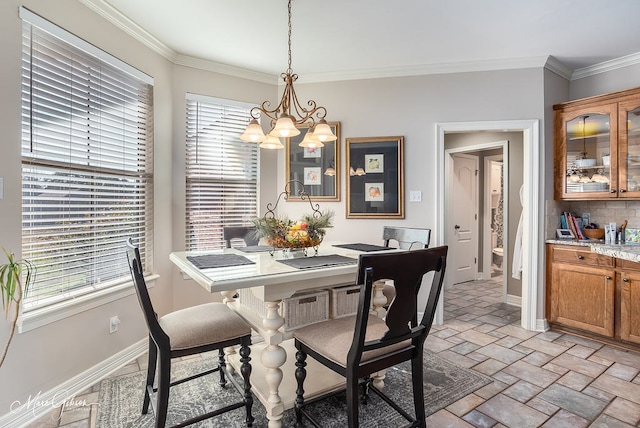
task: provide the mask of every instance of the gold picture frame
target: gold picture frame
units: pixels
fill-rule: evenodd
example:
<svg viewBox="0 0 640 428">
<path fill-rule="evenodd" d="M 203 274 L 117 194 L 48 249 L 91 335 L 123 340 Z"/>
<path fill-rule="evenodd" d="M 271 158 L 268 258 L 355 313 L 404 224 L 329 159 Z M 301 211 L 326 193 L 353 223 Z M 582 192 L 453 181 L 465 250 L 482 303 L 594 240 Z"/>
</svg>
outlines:
<svg viewBox="0 0 640 428">
<path fill-rule="evenodd" d="M 338 137 L 335 141 L 325 142 L 323 147 L 315 149 L 304 148 L 299 146 L 310 126 L 299 126 L 301 133 L 296 136 L 287 138 L 285 143 L 286 151 L 286 182 L 293 182 L 288 201 L 302 201 L 299 195 L 301 190 L 300 183 L 304 183 L 304 191 L 313 201 L 340 201 L 340 122 L 328 122 L 334 134 Z M 330 168 L 334 169 L 331 176 Z"/>
<path fill-rule="evenodd" d="M 362 137 L 346 139 L 346 171 L 347 176 L 346 197 L 346 217 L 361 219 L 371 218 L 384 219 L 404 219 L 404 136 L 389 136 L 387 137 Z"/>
</svg>

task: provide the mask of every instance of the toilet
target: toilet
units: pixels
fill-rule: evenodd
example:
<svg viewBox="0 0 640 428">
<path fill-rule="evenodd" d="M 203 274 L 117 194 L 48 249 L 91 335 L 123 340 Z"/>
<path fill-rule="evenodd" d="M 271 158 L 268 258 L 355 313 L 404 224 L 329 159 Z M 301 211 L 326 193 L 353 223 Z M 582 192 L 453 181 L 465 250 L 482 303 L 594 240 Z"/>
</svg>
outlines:
<svg viewBox="0 0 640 428">
<path fill-rule="evenodd" d="M 498 268 L 501 268 L 503 260 L 503 251 L 504 251 L 502 247 L 497 247 L 497 243 L 498 239 L 496 231 L 492 231 L 491 238 L 492 248 L 492 263 L 498 266 Z"/>
<path fill-rule="evenodd" d="M 499 267 L 501 267 L 503 260 L 503 254 L 504 250 L 505 249 L 497 247 L 499 248 L 493 248 L 492 253 L 492 262 L 498 266 Z"/>
</svg>

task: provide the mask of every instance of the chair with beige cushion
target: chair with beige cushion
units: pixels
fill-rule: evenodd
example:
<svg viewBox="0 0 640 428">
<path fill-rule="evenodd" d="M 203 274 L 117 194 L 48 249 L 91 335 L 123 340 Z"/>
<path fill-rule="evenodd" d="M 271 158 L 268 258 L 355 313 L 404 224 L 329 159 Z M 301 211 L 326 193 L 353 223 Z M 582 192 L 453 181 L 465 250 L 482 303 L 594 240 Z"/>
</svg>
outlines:
<svg viewBox="0 0 640 428">
<path fill-rule="evenodd" d="M 402 249 L 409 250 L 429 247 L 431 230 L 427 228 L 416 228 L 398 227 L 384 226 L 383 231 L 383 236 L 384 246 L 393 246 L 397 245 L 397 248 Z M 395 290 L 393 285 L 385 284 L 382 291 L 387 300 L 385 307 L 389 305 L 395 296 Z"/>
<path fill-rule="evenodd" d="M 298 329 L 293 333 L 297 350 L 295 376 L 298 382 L 295 410 L 299 424 L 305 417 L 315 426 L 320 426 L 319 421 L 305 410 L 304 383 L 306 376 L 306 361 L 307 355 L 346 378 L 348 424 L 349 428 L 358 427 L 358 392 L 360 380 L 363 379 L 364 402 L 370 390 L 379 395 L 415 426 L 425 427 L 425 418 L 423 380 L 423 346 L 433 321 L 444 278 L 447 250 L 447 246 L 391 253 L 362 254 L 359 259 L 357 281 L 360 286 L 358 313 L 353 316 L 329 320 Z M 415 420 L 372 384 L 372 374 L 408 360 L 411 360 L 411 372 L 415 416 Z M 391 304 L 384 320 L 369 313 L 373 281 L 382 278 L 394 279 L 398 297 Z M 434 272 L 426 305 L 418 308 L 417 296 L 425 274 Z M 411 324 L 420 309 L 424 309 L 423 316 L 418 325 Z"/>
<path fill-rule="evenodd" d="M 143 270 L 139 248 L 129 240 L 127 244 L 127 255 L 133 280 L 137 294 L 149 332 L 149 353 L 147 376 L 142 410 L 142 414 L 147 414 L 150 402 L 155 415 L 156 427 L 164 427 L 167 419 L 169 394 L 170 387 L 218 371 L 220 375 L 219 385 L 223 389 L 229 380 L 243 399 L 199 416 L 193 417 L 180 423 L 179 426 L 186 426 L 242 407 L 246 409 L 246 426 L 251 427 L 253 423 L 252 409 L 253 399 L 251 392 L 250 377 L 251 372 L 250 359 L 251 329 L 242 318 L 222 303 L 212 303 L 195 306 L 173 312 L 158 318 L 154 311 L 143 275 Z M 197 373 L 183 379 L 170 382 L 172 359 L 214 350 L 218 350 L 218 365 L 202 373 Z M 240 345 L 241 373 L 244 385 L 241 387 L 235 379 L 228 373 L 225 362 L 223 348 Z M 158 386 L 154 389 L 154 380 L 156 373 L 156 364 L 158 371 Z M 151 404 L 151 396 L 157 392 L 155 402 Z"/>
<path fill-rule="evenodd" d="M 223 238 L 225 241 L 227 248 L 231 248 L 232 244 L 232 240 L 236 239 L 240 239 L 244 241 L 244 245 L 249 246 L 253 246 L 258 245 L 259 239 L 256 234 L 256 228 L 252 226 L 224 226 L 223 229 Z"/>
</svg>

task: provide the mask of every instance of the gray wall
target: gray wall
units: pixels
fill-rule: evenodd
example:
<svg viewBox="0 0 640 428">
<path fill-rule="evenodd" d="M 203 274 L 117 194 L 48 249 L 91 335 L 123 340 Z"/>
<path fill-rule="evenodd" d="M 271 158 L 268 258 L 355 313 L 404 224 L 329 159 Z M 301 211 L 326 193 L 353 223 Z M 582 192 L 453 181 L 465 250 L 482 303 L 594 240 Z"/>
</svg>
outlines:
<svg viewBox="0 0 640 428">
<path fill-rule="evenodd" d="M 383 225 L 397 225 L 435 228 L 437 176 L 436 159 L 436 124 L 444 122 L 534 119 L 543 119 L 542 69 L 526 69 L 490 72 L 465 73 L 324 83 L 301 85 L 298 91 L 299 99 L 306 100 L 311 97 L 329 109 L 328 120 L 340 121 L 343 139 L 341 159 L 345 160 L 344 138 L 401 135 L 405 137 L 405 220 L 357 220 L 345 218 L 345 164 L 341 166 L 341 187 L 342 201 L 322 204 L 336 212 L 335 228 L 327 233 L 327 240 L 341 240 L 379 243 Z M 309 210 L 304 204 L 288 202 L 285 209 L 293 217 Z M 410 190 L 421 190 L 423 198 L 421 203 L 407 202 Z M 284 185 L 284 160 L 282 152 L 280 158 L 279 189 Z M 432 236 L 435 242 L 442 237 Z"/>
<path fill-rule="evenodd" d="M 297 85 L 298 96 L 303 102 L 311 98 L 328 109 L 328 120 L 342 122 L 341 159 L 345 160 L 344 137 L 405 136 L 405 220 L 354 220 L 345 218 L 345 165 L 340 165 L 342 201 L 321 204 L 336 211 L 335 228 L 329 231 L 326 239 L 379 243 L 383 225 L 436 227 L 436 124 L 446 122 L 539 119 L 541 124 L 542 158 L 541 184 L 546 199 L 552 198 L 552 124 L 551 105 L 569 99 L 569 86 L 573 98 L 640 85 L 638 67 L 632 67 L 570 83 L 542 68 L 304 84 Z M 21 241 L 20 220 L 20 92 L 21 24 L 17 8 L 23 4 L 51 21 L 155 77 L 155 207 L 154 270 L 161 276 L 150 293 L 160 313 L 194 303 L 219 298 L 205 293 L 191 281 L 184 280 L 168 260 L 169 252 L 183 248 L 184 224 L 184 92 L 190 92 L 257 103 L 267 99 L 276 100 L 280 90 L 273 84 L 259 83 L 175 65 L 133 39 L 75 0 L 48 2 L 37 0 L 6 0 L 0 3 L 0 50 L 3 60 L 0 64 L 0 128 L 3 132 L 3 155 L 0 159 L 0 174 L 4 179 L 4 199 L 0 200 L 0 244 L 19 254 Z M 133 344 L 146 335 L 135 297 L 130 296 L 17 336 L 0 373 L 0 384 L 12 387 L 0 389 L 0 409 L 8 409 L 11 402 L 54 387 Z M 276 197 L 284 185 L 284 151 L 262 152 L 260 211 Z M 292 219 L 309 211 L 303 203 L 289 202 L 282 207 Z M 108 317 L 118 314 L 123 322 L 117 334 L 108 335 Z M 419 203 L 408 203 L 409 190 L 422 190 L 423 200 Z M 6 323 L 0 323 L 0 342 L 6 338 L 8 331 Z M 544 301 L 543 284 L 539 284 L 539 303 Z M 545 313 L 539 304 L 539 318 Z M 434 243 L 444 238 L 434 235 Z M 539 269 L 544 279 L 542 264 Z"/>
<path fill-rule="evenodd" d="M 4 140 L 0 143 L 4 152 L 0 159 L 0 175 L 4 180 L 4 197 L 0 202 L 0 244 L 19 256 L 21 247 L 21 180 L 20 157 L 21 119 L 21 21 L 18 14 L 19 6 L 23 5 L 38 14 L 148 74 L 155 78 L 154 91 L 154 169 L 155 173 L 154 216 L 154 272 L 160 275 L 150 293 L 157 311 L 163 314 L 185 303 L 180 300 L 184 289 L 199 291 L 191 281 L 183 283 L 169 259 L 170 251 L 183 248 L 184 225 L 184 174 L 179 175 L 184 163 L 183 147 L 184 143 L 185 91 L 243 100 L 256 103 L 277 95 L 277 85 L 256 82 L 178 66 L 144 46 L 75 0 L 58 0 L 54 2 L 35 0 L 5 0 L 0 3 L 0 54 L 3 59 L 0 63 L 0 126 Z M 147 333 L 135 294 L 15 336 L 7 358 L 0 370 L 0 414 L 8 413 L 13 400 L 25 401 L 29 397 L 49 390 L 98 364 L 146 337 Z M 122 322 L 117 334 L 108 334 L 108 319 L 117 314 Z M 7 322 L 0 321 L 0 343 L 4 344 L 9 331 Z M 275 174 L 266 167 L 262 189 L 273 188 L 268 175 Z M 263 161 L 274 162 L 274 155 L 265 155 Z M 201 292 L 199 298 L 213 298 Z"/>
<path fill-rule="evenodd" d="M 629 66 L 620 68 L 604 73 L 575 80 L 571 82 L 570 89 L 570 100 L 573 100 L 627 89 L 640 86 L 640 64 L 636 64 Z"/>
</svg>

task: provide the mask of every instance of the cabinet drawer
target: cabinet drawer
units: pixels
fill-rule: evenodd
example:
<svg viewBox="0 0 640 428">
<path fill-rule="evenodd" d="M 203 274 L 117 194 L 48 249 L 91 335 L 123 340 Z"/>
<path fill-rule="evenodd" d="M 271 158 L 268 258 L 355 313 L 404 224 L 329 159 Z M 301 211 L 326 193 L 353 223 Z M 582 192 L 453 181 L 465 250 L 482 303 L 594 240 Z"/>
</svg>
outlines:
<svg viewBox="0 0 640 428">
<path fill-rule="evenodd" d="M 616 259 L 616 267 L 626 270 L 640 271 L 640 263 L 622 259 Z"/>
<path fill-rule="evenodd" d="M 582 249 L 578 247 L 553 247 L 553 257 L 552 261 L 555 263 L 567 263 L 592 266 L 605 267 L 614 267 L 614 257 L 592 253 L 590 250 Z"/>
</svg>

